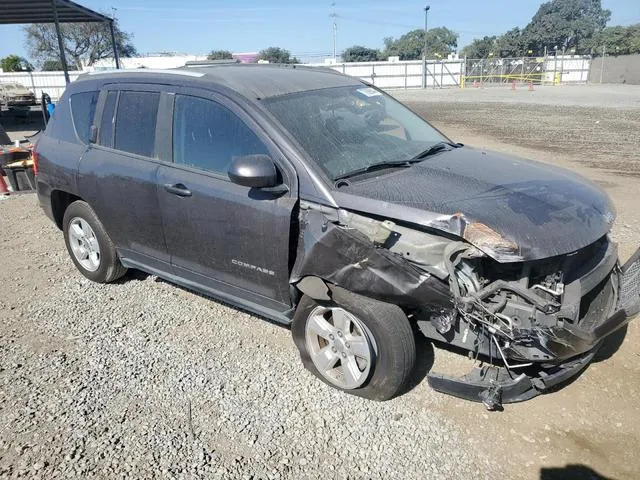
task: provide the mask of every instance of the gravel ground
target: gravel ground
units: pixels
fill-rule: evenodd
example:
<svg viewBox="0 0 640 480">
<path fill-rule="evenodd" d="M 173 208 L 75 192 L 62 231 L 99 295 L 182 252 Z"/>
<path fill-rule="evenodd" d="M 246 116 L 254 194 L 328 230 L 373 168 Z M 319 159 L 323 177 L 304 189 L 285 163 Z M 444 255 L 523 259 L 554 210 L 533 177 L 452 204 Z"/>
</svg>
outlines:
<svg viewBox="0 0 640 480">
<path fill-rule="evenodd" d="M 410 399 L 416 393 L 382 404 L 345 395 L 325 386 L 303 369 L 288 330 L 138 272 L 113 285 L 92 284 L 73 269 L 59 232 L 36 207 L 34 195 L 22 195 L 0 202 L 1 283 L 6 294 L 0 295 L 0 477 L 68 478 L 72 477 L 187 478 L 367 478 L 492 478 L 502 469 L 465 439 L 465 430 L 454 425 L 439 411 L 418 407 Z"/>
<path fill-rule="evenodd" d="M 397 91 L 393 94 L 411 106 L 419 113 L 448 131 L 450 126 L 487 137 L 492 137 L 511 145 L 518 145 L 545 152 L 554 152 L 567 157 L 582 156 L 576 160 L 587 166 L 607 170 L 620 175 L 640 177 L 640 137 L 640 86 L 630 85 L 601 85 L 596 86 L 556 87 L 540 87 L 539 91 L 529 92 L 525 89 L 514 91 L 504 87 L 495 87 L 483 89 L 459 89 L 415 91 Z"/>
<path fill-rule="evenodd" d="M 543 86 L 536 85 L 533 91 L 529 91 L 527 85 L 518 84 L 517 89 L 512 91 L 510 83 L 496 86 L 488 86 L 484 88 L 475 88 L 468 86 L 464 89 L 455 88 L 441 89 L 423 89 L 392 90 L 390 93 L 404 101 L 463 103 L 491 103 L 516 104 L 589 107 L 598 107 L 618 109 L 640 108 L 640 85 L 606 84 Z"/>
</svg>

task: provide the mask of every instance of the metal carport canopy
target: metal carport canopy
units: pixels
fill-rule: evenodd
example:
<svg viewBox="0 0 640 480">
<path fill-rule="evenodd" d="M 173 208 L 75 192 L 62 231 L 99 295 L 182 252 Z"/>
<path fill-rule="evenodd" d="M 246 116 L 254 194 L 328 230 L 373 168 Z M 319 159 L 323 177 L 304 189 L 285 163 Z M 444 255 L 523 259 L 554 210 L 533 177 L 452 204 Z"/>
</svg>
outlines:
<svg viewBox="0 0 640 480">
<path fill-rule="evenodd" d="M 113 26 L 113 19 L 69 0 L 0 0 L 0 24 L 24 24 L 55 23 L 57 32 L 61 63 L 65 72 L 65 80 L 69 83 L 68 69 L 59 28 L 59 23 L 76 23 L 105 22 L 109 24 L 116 68 L 120 68 L 119 56 L 117 51 Z"/>
</svg>

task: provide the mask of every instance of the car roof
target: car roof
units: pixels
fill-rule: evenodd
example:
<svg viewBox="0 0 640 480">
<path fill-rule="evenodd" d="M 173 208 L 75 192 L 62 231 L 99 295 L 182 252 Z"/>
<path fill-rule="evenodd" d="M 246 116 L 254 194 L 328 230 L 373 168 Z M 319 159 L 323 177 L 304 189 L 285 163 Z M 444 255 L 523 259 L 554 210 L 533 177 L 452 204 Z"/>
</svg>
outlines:
<svg viewBox="0 0 640 480">
<path fill-rule="evenodd" d="M 362 85 L 361 81 L 356 78 L 344 75 L 328 68 L 293 65 L 265 64 L 222 64 L 213 66 L 182 67 L 177 69 L 163 70 L 138 69 L 134 70 L 113 70 L 106 72 L 92 72 L 89 76 L 98 76 L 103 80 L 135 81 L 139 82 L 150 81 L 154 83 L 167 83 L 175 85 L 179 85 L 184 82 L 189 84 L 200 83 L 221 85 L 234 91 L 241 95 L 253 100 L 258 100 L 293 93 L 332 87 Z"/>
</svg>

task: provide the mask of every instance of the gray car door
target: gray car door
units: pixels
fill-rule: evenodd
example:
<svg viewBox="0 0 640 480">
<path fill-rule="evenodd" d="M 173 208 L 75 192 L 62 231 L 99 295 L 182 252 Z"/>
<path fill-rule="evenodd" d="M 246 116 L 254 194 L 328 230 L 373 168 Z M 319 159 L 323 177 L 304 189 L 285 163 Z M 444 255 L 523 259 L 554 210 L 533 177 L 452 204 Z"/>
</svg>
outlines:
<svg viewBox="0 0 640 480">
<path fill-rule="evenodd" d="M 286 160 L 253 120 L 233 103 L 219 95 L 184 89 L 175 93 L 171 130 L 173 163 L 162 165 L 158 171 L 158 195 L 163 218 L 165 237 L 173 268 L 176 275 L 233 301 L 283 312 L 290 307 L 289 286 L 291 217 L 298 197 L 294 187 L 282 196 L 231 183 L 227 175 L 227 168 L 233 157 L 261 153 L 270 155 L 279 166 L 284 183 L 291 185 L 291 174 L 287 173 Z"/>
<path fill-rule="evenodd" d="M 171 271 L 169 257 L 164 240 L 162 222 L 158 203 L 156 175 L 161 162 L 157 157 L 156 134 L 158 111 L 161 93 L 159 88 L 146 85 L 120 85 L 116 88 L 103 90 L 98 104 L 95 123 L 98 130 L 96 138 L 80 162 L 78 180 L 80 194 L 93 208 L 115 244 L 121 258 L 127 266 L 143 265 L 148 269 Z"/>
</svg>

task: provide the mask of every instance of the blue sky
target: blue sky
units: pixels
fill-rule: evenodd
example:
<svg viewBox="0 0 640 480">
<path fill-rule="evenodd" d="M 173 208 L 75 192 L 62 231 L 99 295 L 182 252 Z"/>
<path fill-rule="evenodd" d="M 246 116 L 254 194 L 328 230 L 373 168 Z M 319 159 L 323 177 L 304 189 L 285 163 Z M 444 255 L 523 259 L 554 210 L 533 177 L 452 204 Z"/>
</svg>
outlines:
<svg viewBox="0 0 640 480">
<path fill-rule="evenodd" d="M 332 50 L 331 1 L 314 1 L 274 0 L 267 2 L 256 0 L 229 0 L 225 2 L 214 0 L 106 0 L 75 0 L 80 3 L 96 10 L 110 12 L 114 8 L 124 30 L 134 33 L 134 43 L 140 53 L 171 51 L 197 54 L 216 49 L 224 49 L 236 52 L 257 51 L 268 46 L 280 46 L 303 58 L 311 54 L 329 54 Z M 430 4 L 429 27 L 445 26 L 459 33 L 458 47 L 462 47 L 477 37 L 501 33 L 513 27 L 526 25 L 542 2 L 530 0 L 430 0 L 424 1 L 406 0 L 336 0 L 335 10 L 338 15 L 338 51 L 355 43 L 378 48 L 383 46 L 383 38 L 389 36 L 397 37 L 409 30 L 423 27 L 425 4 Z M 610 25 L 620 24 L 625 25 L 640 22 L 639 0 L 602 0 L 603 6 L 613 11 Z M 28 57 L 24 43 L 25 39 L 20 26 L 0 25 L 0 57 L 14 53 Z"/>
</svg>

